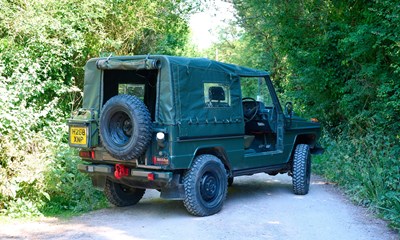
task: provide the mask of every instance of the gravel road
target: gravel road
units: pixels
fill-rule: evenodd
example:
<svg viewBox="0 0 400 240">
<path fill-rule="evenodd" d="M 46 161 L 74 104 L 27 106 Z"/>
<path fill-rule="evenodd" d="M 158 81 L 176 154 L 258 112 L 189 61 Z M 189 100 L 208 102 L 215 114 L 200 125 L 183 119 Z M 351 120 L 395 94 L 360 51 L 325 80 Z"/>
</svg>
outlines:
<svg viewBox="0 0 400 240">
<path fill-rule="evenodd" d="M 312 176 L 312 184 L 309 195 L 303 196 L 297 196 L 292 193 L 291 186 L 291 178 L 285 175 L 272 177 L 265 174 L 258 174 L 253 176 L 236 178 L 233 186 L 229 188 L 228 196 L 222 211 L 215 215 L 207 217 L 194 217 L 188 214 L 181 201 L 169 201 L 160 199 L 158 191 L 148 190 L 143 198 L 136 206 L 123 208 L 112 208 L 100 210 L 67 220 L 59 220 L 55 218 L 45 218 L 35 222 L 26 222 L 12 221 L 0 225 L 0 239 L 98 239 L 102 240 L 115 239 L 132 239 L 136 240 L 165 239 L 227 239 L 231 240 L 240 239 L 320 239 L 361 240 L 400 239 L 399 235 L 389 230 L 384 222 L 377 219 L 365 209 L 353 205 L 333 186 L 316 176 Z"/>
</svg>

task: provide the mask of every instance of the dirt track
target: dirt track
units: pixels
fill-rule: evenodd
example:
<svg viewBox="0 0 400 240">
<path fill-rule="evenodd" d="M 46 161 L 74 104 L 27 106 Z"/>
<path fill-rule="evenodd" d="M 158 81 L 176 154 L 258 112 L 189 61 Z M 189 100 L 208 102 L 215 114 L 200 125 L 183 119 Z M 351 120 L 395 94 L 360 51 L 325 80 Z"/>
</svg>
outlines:
<svg viewBox="0 0 400 240">
<path fill-rule="evenodd" d="M 213 216 L 201 218 L 192 216 L 187 213 L 182 203 L 178 201 L 169 201 L 160 199 L 158 191 L 147 191 L 144 198 L 136 206 L 123 208 L 111 208 L 97 211 L 65 221 L 54 219 L 46 219 L 36 222 L 21 223 L 17 221 L 0 225 L 0 239 L 144 239 L 275 239 L 338 239 L 345 240 L 399 239 L 399 235 L 389 230 L 383 221 L 377 220 L 363 208 L 354 206 L 333 187 L 314 175 L 309 195 L 303 196 L 297 196 L 291 193 L 291 178 L 285 175 L 271 177 L 265 174 L 259 174 L 253 176 L 236 178 L 233 186 L 229 188 L 228 197 L 221 212 Z"/>
</svg>

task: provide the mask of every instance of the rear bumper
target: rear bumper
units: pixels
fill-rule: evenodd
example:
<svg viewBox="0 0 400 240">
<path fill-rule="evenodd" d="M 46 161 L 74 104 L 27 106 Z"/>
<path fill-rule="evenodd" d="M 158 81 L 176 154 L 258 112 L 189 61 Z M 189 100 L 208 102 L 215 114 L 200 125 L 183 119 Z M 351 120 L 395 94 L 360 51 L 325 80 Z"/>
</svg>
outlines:
<svg viewBox="0 0 400 240">
<path fill-rule="evenodd" d="M 98 189 L 103 190 L 107 179 L 132 187 L 148 189 L 156 189 L 161 190 L 161 197 L 168 199 L 183 199 L 185 194 L 184 195 L 184 191 L 183 184 L 180 183 L 180 174 L 168 171 L 157 171 L 140 169 L 134 168 L 129 170 L 128 174 L 118 179 L 114 176 L 115 168 L 113 165 L 97 164 L 79 164 L 77 169 L 81 172 L 86 173 L 92 178 L 93 185 Z"/>
<path fill-rule="evenodd" d="M 114 170 L 114 167 L 106 165 L 95 165 L 79 164 L 78 166 L 78 170 L 81 172 L 87 173 L 91 174 L 90 173 L 106 174 L 113 174 Z"/>
<path fill-rule="evenodd" d="M 173 172 L 162 172 L 146 170 L 136 169 L 130 169 L 129 174 L 128 176 L 125 176 L 120 179 L 127 178 L 125 179 L 136 180 L 134 179 L 141 180 L 163 182 L 167 183 L 168 182 L 173 179 Z M 115 167 L 110 165 L 84 164 L 79 164 L 78 166 L 78 170 L 85 173 L 90 174 L 104 175 L 109 177 L 114 178 L 117 180 L 114 175 Z M 152 180 L 148 179 L 151 178 Z"/>
</svg>

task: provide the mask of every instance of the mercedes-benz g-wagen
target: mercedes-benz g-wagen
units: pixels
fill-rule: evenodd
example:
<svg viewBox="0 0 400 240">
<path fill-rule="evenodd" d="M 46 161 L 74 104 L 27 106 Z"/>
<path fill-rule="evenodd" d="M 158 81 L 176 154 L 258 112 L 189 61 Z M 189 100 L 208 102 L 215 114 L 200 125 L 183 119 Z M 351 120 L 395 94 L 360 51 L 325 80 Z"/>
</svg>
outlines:
<svg viewBox="0 0 400 240">
<path fill-rule="evenodd" d="M 89 60 L 85 67 L 84 91 L 83 106 L 68 121 L 70 146 L 79 148 L 79 155 L 87 164 L 78 165 L 79 170 L 89 174 L 95 187 L 102 189 L 110 202 L 117 206 L 126 206 L 136 204 L 142 197 L 146 189 L 158 189 L 162 198 L 182 200 L 188 212 L 199 217 L 214 214 L 220 211 L 227 194 L 228 185 L 232 184 L 234 177 L 263 173 L 274 175 L 287 172 L 293 179 L 293 190 L 295 194 L 307 194 L 309 190 L 311 165 L 311 153 L 322 152 L 317 143 L 320 133 L 320 124 L 294 116 L 291 103 L 287 103 L 285 109 L 282 108 L 269 76 L 267 72 L 201 58 L 190 58 L 167 56 L 149 55 L 100 58 Z"/>
</svg>

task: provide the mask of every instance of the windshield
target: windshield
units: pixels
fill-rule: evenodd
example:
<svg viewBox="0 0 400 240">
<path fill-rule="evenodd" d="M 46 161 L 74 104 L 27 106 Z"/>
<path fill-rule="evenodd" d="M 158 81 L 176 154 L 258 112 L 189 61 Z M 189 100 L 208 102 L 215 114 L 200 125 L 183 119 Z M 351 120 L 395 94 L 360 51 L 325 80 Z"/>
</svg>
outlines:
<svg viewBox="0 0 400 240">
<path fill-rule="evenodd" d="M 266 107 L 273 107 L 273 103 L 272 100 L 268 87 L 264 78 L 260 77 L 242 77 L 241 80 L 241 84 L 242 98 L 250 98 L 254 99 L 259 102 L 263 102 Z"/>
</svg>

